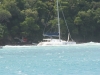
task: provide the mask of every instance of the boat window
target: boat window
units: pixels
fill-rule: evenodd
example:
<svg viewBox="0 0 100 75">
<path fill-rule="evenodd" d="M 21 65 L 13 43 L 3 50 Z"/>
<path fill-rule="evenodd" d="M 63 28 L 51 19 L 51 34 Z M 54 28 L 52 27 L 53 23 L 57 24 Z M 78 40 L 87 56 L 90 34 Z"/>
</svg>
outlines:
<svg viewBox="0 0 100 75">
<path fill-rule="evenodd" d="M 43 40 L 43 42 L 50 42 L 50 40 Z"/>
</svg>

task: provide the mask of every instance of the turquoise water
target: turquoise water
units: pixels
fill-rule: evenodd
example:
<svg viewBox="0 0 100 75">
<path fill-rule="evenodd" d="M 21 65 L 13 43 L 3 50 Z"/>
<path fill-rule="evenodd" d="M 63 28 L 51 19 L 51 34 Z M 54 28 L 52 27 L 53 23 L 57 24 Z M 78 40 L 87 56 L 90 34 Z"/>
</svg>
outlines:
<svg viewBox="0 0 100 75">
<path fill-rule="evenodd" d="M 68 46 L 62 46 L 58 47 L 58 46 L 49 47 L 31 46 L 6 46 L 1 49 L 0 50 L 0 75 L 100 75 L 100 44 L 95 44 L 97 43 L 91 44 L 91 43 L 89 44 L 84 44 Z"/>
</svg>

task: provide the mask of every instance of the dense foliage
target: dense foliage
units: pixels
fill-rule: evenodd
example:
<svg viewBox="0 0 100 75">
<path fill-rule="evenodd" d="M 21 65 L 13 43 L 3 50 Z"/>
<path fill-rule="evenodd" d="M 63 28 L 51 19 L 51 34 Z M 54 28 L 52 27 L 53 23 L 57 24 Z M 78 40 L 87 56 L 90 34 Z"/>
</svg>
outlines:
<svg viewBox="0 0 100 75">
<path fill-rule="evenodd" d="M 42 35 L 45 27 L 46 29 L 44 30 L 49 30 L 50 27 L 52 27 L 53 31 L 57 24 L 56 25 L 57 21 L 56 19 L 57 14 L 56 9 L 56 0 L 0 0 L 0 43 L 3 44 L 14 43 L 19 40 L 21 41 L 22 38 L 27 38 L 27 42 L 31 42 L 29 43 L 41 41 L 43 37 Z M 63 10 L 63 12 L 65 17 L 71 34 L 73 39 L 77 42 L 83 42 L 94 41 L 98 42 L 100 41 L 99 37 L 100 39 L 100 1 L 98 0 L 59 0 L 60 4 L 60 12 L 61 14 Z M 63 39 L 67 40 L 67 28 L 65 24 L 63 19 L 63 15 L 60 15 L 61 25 L 61 34 Z"/>
</svg>

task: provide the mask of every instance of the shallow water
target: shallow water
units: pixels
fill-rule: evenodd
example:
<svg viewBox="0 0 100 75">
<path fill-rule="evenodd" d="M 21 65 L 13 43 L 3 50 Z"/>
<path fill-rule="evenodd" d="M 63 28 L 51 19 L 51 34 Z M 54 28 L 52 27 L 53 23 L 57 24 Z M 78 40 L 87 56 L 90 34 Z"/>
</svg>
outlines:
<svg viewBox="0 0 100 75">
<path fill-rule="evenodd" d="M 100 75 L 100 44 L 98 43 L 85 43 L 87 44 L 82 44 L 67 46 L 51 46 L 46 47 L 36 46 L 5 46 L 1 49 L 0 50 L 0 75 Z"/>
</svg>

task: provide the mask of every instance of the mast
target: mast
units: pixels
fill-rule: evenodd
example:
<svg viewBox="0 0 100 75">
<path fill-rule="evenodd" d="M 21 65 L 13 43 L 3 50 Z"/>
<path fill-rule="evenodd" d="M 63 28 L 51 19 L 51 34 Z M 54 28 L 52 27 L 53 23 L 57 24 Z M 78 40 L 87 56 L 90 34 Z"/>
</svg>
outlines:
<svg viewBox="0 0 100 75">
<path fill-rule="evenodd" d="M 59 9 L 58 4 L 58 0 L 57 1 L 57 15 L 58 27 L 59 39 L 60 40 L 61 39 L 60 34 L 60 25 L 59 14 Z"/>
</svg>

